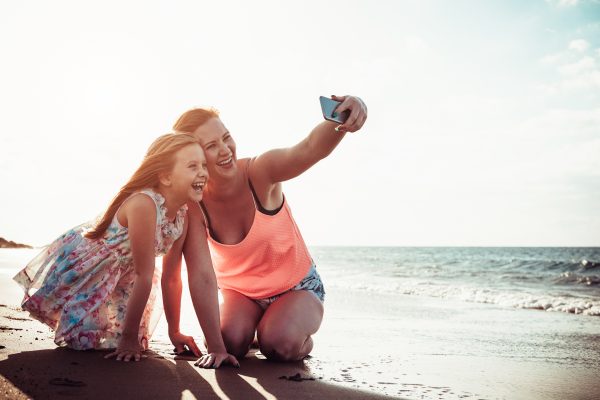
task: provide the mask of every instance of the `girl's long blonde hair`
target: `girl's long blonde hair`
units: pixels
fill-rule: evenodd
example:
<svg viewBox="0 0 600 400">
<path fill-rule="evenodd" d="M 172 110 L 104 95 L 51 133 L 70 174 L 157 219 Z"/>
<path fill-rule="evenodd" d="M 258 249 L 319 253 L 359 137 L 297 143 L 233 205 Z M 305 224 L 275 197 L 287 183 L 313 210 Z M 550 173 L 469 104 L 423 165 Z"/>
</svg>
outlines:
<svg viewBox="0 0 600 400">
<path fill-rule="evenodd" d="M 184 147 L 194 144 L 199 144 L 198 140 L 190 134 L 178 134 L 170 133 L 161 136 L 155 140 L 149 148 L 141 164 L 128 181 L 120 190 L 111 202 L 100 221 L 90 230 L 85 235 L 86 238 L 95 239 L 102 237 L 122 203 L 132 194 L 143 189 L 154 188 L 158 187 L 159 183 L 159 174 L 171 171 L 175 162 L 175 154 Z"/>
<path fill-rule="evenodd" d="M 218 110 L 211 108 L 196 108 L 187 111 L 180 116 L 173 126 L 173 130 L 179 133 L 193 133 L 197 128 L 205 123 L 212 118 L 218 118 L 219 114 Z"/>
</svg>

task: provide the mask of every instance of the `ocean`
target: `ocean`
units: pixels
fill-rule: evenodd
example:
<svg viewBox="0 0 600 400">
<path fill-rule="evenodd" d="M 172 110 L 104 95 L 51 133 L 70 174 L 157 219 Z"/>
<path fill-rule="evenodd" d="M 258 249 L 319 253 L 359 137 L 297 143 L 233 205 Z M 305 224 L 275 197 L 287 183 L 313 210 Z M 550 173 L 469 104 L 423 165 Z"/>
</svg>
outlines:
<svg viewBox="0 0 600 400">
<path fill-rule="evenodd" d="M 600 317 L 600 248 L 488 247 L 316 247 L 310 249 L 319 270 L 327 287 L 365 291 L 373 293 L 391 293 L 452 299 L 466 302 L 489 303 L 507 307 L 564 312 Z"/>
<path fill-rule="evenodd" d="M 593 316 L 600 316 L 600 247 L 577 248 L 513 247 L 335 247 L 311 246 L 310 251 L 327 288 L 354 290 L 375 294 L 379 293 L 444 298 L 466 302 L 488 303 L 506 307 L 563 312 Z M 0 274 L 13 275 L 41 250 L 39 249 L 1 249 L 0 254 Z"/>
</svg>

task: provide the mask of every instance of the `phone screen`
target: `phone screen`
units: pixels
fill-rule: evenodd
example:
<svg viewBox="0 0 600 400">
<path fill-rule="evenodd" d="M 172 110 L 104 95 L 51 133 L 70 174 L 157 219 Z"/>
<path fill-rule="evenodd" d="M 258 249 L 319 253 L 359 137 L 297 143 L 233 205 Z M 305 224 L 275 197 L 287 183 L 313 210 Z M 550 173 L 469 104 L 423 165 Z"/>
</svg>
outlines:
<svg viewBox="0 0 600 400">
<path fill-rule="evenodd" d="M 335 122 L 342 124 L 346 121 L 349 116 L 349 111 L 347 110 L 340 113 L 334 117 L 333 114 L 338 105 L 342 103 L 320 95 L 320 101 L 323 117 L 327 120 Z"/>
</svg>

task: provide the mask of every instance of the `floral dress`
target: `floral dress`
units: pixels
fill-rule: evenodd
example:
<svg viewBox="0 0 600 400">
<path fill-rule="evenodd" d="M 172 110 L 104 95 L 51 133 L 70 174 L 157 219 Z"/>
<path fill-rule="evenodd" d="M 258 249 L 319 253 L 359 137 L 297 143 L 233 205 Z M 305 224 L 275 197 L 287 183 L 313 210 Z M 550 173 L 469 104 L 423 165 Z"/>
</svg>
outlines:
<svg viewBox="0 0 600 400">
<path fill-rule="evenodd" d="M 48 246 L 13 278 L 26 290 L 21 308 L 30 312 L 31 316 L 46 324 L 55 330 L 55 344 L 79 350 L 117 348 L 122 332 L 128 300 L 133 288 L 135 274 L 128 230 L 119 223 L 115 215 L 103 238 L 92 240 L 83 236 L 92 225 L 87 223 L 71 229 Z M 160 194 L 150 189 L 140 191 L 152 198 L 156 205 L 157 219 L 154 248 L 156 257 L 164 255 L 182 234 L 187 206 L 183 206 L 177 213 L 175 220 L 171 222 L 166 216 L 165 200 Z M 148 340 L 160 316 L 160 311 L 153 313 L 161 272 L 155 268 L 151 292 L 142 317 L 138 337 Z"/>
</svg>

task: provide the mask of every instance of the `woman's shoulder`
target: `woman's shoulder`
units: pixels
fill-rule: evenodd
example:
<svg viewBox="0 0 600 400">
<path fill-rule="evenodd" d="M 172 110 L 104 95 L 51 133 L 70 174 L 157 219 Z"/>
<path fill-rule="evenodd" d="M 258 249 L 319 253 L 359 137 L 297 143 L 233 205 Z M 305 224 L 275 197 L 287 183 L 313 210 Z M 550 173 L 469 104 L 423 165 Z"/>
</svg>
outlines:
<svg viewBox="0 0 600 400">
<path fill-rule="evenodd" d="M 243 157 L 245 158 L 237 159 L 237 167 L 242 171 L 243 171 L 249 166 L 250 162 L 253 158 L 247 157 Z"/>
</svg>

